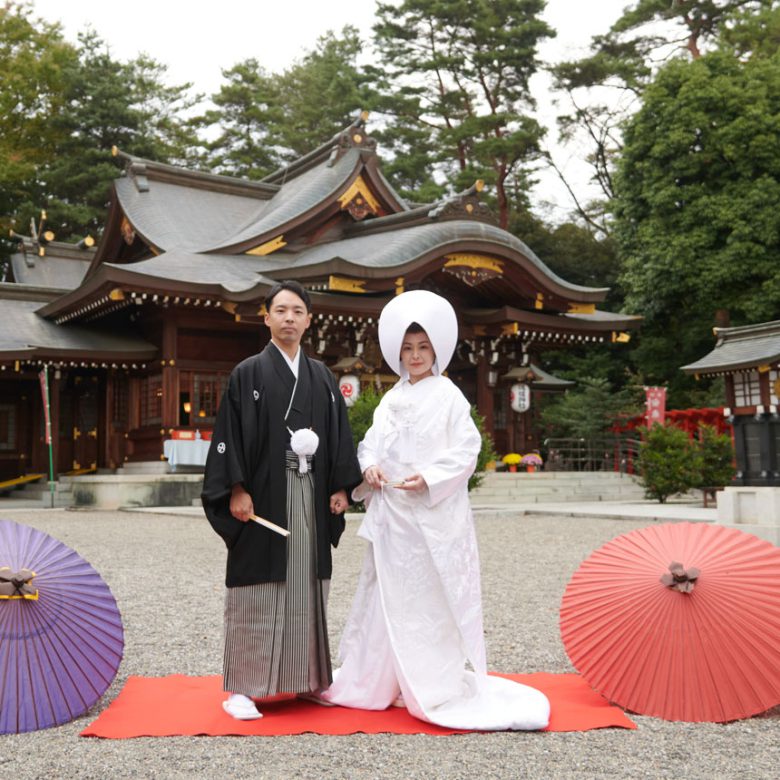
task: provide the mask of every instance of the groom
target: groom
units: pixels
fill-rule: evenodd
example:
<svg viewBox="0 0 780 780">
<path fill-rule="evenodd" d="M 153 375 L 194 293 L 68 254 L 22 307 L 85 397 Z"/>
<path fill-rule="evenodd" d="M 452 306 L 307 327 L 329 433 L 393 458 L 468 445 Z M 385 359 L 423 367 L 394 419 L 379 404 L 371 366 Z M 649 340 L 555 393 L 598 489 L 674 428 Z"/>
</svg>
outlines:
<svg viewBox="0 0 780 780">
<path fill-rule="evenodd" d="M 224 690 L 230 694 L 222 706 L 232 717 L 243 720 L 262 717 L 252 700 L 288 691 L 310 696 L 330 686 L 332 676 L 326 618 L 326 606 L 332 567 L 331 548 L 339 543 L 351 491 L 362 479 L 343 400 L 334 376 L 322 362 L 306 357 L 299 343 L 311 322 L 311 303 L 307 291 L 295 280 L 276 283 L 267 294 L 265 322 L 272 337 L 262 352 L 243 361 L 232 372 L 226 392 L 221 401 L 205 471 L 202 501 L 209 521 L 228 546 L 225 617 Z M 291 449 L 291 433 L 311 429 L 319 440 L 314 455 L 300 456 Z M 255 514 L 289 531 L 287 537 L 251 520 Z"/>
</svg>

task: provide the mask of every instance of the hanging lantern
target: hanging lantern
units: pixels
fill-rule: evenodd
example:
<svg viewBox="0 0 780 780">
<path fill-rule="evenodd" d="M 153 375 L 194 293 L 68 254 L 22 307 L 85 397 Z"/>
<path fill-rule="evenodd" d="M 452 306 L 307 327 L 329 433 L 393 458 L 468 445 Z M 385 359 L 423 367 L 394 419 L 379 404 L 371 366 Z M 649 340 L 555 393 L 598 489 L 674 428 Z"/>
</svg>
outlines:
<svg viewBox="0 0 780 780">
<path fill-rule="evenodd" d="M 512 410 L 519 413 L 526 412 L 530 407 L 531 396 L 529 386 L 526 384 L 517 383 L 511 386 L 510 395 L 510 403 Z"/>
<path fill-rule="evenodd" d="M 352 406 L 360 395 L 360 385 L 359 378 L 353 374 L 347 374 L 342 377 L 339 382 L 339 387 L 347 407 Z"/>
</svg>

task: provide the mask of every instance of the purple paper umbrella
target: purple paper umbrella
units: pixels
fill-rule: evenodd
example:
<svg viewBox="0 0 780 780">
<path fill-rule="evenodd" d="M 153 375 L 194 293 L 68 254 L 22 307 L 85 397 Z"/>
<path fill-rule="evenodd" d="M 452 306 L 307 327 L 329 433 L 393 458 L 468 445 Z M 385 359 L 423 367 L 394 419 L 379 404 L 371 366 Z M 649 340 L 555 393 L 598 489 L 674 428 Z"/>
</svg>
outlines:
<svg viewBox="0 0 780 780">
<path fill-rule="evenodd" d="M 0 520 L 0 734 L 27 732 L 65 723 L 84 713 L 98 701 L 115 677 L 123 654 L 124 636 L 121 618 L 114 598 L 108 587 L 92 566 L 66 545 L 38 530 L 6 520 Z"/>
</svg>

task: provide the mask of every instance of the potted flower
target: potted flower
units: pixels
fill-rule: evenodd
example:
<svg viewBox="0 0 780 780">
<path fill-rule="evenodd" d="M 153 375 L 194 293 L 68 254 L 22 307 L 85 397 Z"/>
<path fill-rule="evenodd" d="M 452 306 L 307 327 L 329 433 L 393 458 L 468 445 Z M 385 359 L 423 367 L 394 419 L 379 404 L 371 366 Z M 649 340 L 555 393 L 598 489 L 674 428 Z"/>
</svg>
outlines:
<svg viewBox="0 0 780 780">
<path fill-rule="evenodd" d="M 521 461 L 521 456 L 517 453 L 509 453 L 502 457 L 502 462 L 506 464 L 510 472 L 517 472 L 517 466 Z"/>
<path fill-rule="evenodd" d="M 538 467 L 542 465 L 543 462 L 541 456 L 537 453 L 533 452 L 523 455 L 520 460 L 520 464 L 523 465 L 528 473 L 534 473 Z"/>
</svg>

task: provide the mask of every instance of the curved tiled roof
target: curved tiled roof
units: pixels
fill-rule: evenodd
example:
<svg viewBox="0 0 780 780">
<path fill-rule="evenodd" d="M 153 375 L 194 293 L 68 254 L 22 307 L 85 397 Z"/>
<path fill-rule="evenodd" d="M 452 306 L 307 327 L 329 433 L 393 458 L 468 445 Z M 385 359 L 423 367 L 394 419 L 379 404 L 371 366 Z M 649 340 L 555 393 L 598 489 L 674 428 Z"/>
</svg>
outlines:
<svg viewBox="0 0 780 780">
<path fill-rule="evenodd" d="M 69 257 L 64 259 L 61 252 L 53 256 L 48 253 L 41 257 L 37 253 L 25 252 L 14 253 L 11 257 L 11 265 L 13 277 L 16 283 L 23 285 L 64 290 L 76 289 L 83 280 L 90 265 L 94 253 L 89 251 L 81 252 L 70 245 L 71 254 L 77 253 L 82 256 L 78 259 Z"/>
<path fill-rule="evenodd" d="M 244 255 L 218 255 L 190 253 L 175 250 L 155 257 L 129 264 L 103 263 L 105 269 L 115 269 L 126 277 L 133 274 L 172 281 L 183 281 L 197 285 L 217 285 L 228 292 L 240 292 L 250 289 L 260 283 L 272 285 L 274 280 L 262 276 L 262 272 L 268 265 L 267 258 Z M 111 276 L 111 272 L 105 271 Z"/>
<path fill-rule="evenodd" d="M 428 253 L 439 248 L 446 252 L 446 246 L 461 242 L 481 242 L 487 245 L 493 245 L 497 253 L 505 255 L 507 248 L 527 258 L 531 265 L 549 280 L 568 292 L 603 297 L 610 288 L 593 288 L 572 284 L 558 276 L 541 261 L 530 248 L 517 238 L 501 228 L 482 222 L 463 220 L 446 220 L 385 232 L 378 232 L 318 245 L 300 252 L 291 263 L 291 267 L 300 268 L 337 259 L 343 260 L 365 269 L 389 269 L 408 264 Z"/>
<path fill-rule="evenodd" d="M 320 204 L 333 198 L 346 184 L 354 172 L 360 161 L 360 149 L 348 149 L 332 166 L 327 160 L 286 182 L 279 182 L 280 188 L 278 193 L 267 203 L 262 211 L 246 220 L 238 221 L 238 225 L 230 236 L 222 240 L 212 242 L 212 250 L 216 251 L 236 246 L 277 233 L 289 222 L 310 211 Z"/>
<path fill-rule="evenodd" d="M 690 374 L 727 373 L 777 363 L 780 359 L 780 320 L 756 325 L 728 328 L 714 328 L 718 340 L 714 349 L 696 362 L 681 367 L 683 371 Z"/>
<path fill-rule="evenodd" d="M 135 228 L 150 243 L 161 250 L 176 249 L 192 252 L 207 251 L 219 243 L 227 240 L 235 231 L 236 224 L 258 219 L 272 201 L 249 196 L 191 187 L 183 184 L 151 180 L 147 189 L 139 189 L 133 177 L 125 177 L 117 180 L 115 184 L 118 199 L 123 211 Z"/>
</svg>

